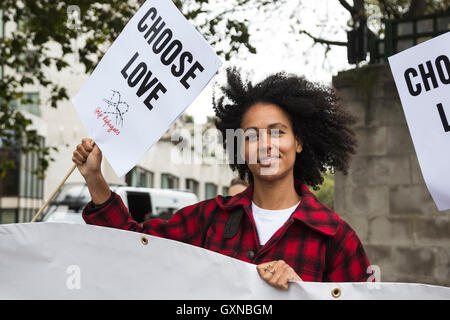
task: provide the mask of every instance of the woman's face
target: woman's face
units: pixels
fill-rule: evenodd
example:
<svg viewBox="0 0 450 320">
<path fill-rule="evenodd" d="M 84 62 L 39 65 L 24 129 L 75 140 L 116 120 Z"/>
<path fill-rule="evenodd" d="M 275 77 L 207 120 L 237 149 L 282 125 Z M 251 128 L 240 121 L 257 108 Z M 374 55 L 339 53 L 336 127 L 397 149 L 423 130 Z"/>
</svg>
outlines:
<svg viewBox="0 0 450 320">
<path fill-rule="evenodd" d="M 302 146 L 300 141 L 294 134 L 292 124 L 286 113 L 279 106 L 272 104 L 256 103 L 249 108 L 242 117 L 241 127 L 244 131 L 245 142 L 241 150 L 244 156 L 247 165 L 252 173 L 255 180 L 259 179 L 266 180 L 274 180 L 293 174 L 293 170 L 297 153 L 302 152 Z"/>
</svg>

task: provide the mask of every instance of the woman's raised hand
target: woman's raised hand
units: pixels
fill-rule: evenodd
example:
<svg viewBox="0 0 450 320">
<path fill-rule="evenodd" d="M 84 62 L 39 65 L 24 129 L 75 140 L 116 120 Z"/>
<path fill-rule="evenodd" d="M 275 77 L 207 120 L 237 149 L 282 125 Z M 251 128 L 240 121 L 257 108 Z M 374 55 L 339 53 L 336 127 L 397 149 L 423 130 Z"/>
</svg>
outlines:
<svg viewBox="0 0 450 320">
<path fill-rule="evenodd" d="M 81 143 L 77 145 L 73 153 L 72 161 L 77 165 L 78 169 L 85 179 L 89 177 L 101 174 L 101 168 L 102 154 L 100 150 L 93 140 L 88 138 L 83 138 Z"/>
<path fill-rule="evenodd" d="M 77 146 L 73 153 L 72 161 L 76 164 L 78 169 L 84 178 L 86 182 L 93 201 L 96 204 L 101 204 L 105 202 L 110 198 L 111 192 L 101 172 L 102 153 L 92 139 L 84 138 Z"/>
</svg>

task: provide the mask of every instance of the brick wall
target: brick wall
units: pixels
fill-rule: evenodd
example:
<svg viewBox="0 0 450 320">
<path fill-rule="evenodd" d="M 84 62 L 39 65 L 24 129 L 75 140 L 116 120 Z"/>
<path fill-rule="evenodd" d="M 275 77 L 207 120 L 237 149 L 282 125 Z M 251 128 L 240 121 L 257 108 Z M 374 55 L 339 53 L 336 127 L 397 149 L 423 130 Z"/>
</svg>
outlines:
<svg viewBox="0 0 450 320">
<path fill-rule="evenodd" d="M 450 211 L 438 211 L 424 182 L 391 72 L 387 65 L 378 65 L 342 72 L 333 78 L 333 84 L 347 109 L 359 118 L 355 130 L 358 141 L 357 153 L 352 159 L 348 176 L 338 172 L 335 177 L 335 197 L 334 208 L 337 213 L 354 228 L 363 243 L 371 263 L 380 267 L 382 282 L 412 282 L 450 286 Z"/>
</svg>

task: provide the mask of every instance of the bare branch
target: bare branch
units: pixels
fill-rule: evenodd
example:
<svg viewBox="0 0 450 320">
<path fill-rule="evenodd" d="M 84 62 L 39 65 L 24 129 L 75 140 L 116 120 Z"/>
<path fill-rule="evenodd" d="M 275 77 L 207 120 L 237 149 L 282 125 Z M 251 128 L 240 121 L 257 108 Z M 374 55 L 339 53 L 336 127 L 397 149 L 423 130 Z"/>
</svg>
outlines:
<svg viewBox="0 0 450 320">
<path fill-rule="evenodd" d="M 354 7 L 350 5 L 347 1 L 343 0 L 338 0 L 343 7 L 350 12 L 352 16 L 357 13 Z"/>
<path fill-rule="evenodd" d="M 347 42 L 337 41 L 328 40 L 324 39 L 318 38 L 312 35 L 308 32 L 304 30 L 300 30 L 299 32 L 300 34 L 304 34 L 313 39 L 315 43 L 317 43 L 324 44 L 328 46 L 332 45 L 339 46 L 347 46 Z"/>
</svg>

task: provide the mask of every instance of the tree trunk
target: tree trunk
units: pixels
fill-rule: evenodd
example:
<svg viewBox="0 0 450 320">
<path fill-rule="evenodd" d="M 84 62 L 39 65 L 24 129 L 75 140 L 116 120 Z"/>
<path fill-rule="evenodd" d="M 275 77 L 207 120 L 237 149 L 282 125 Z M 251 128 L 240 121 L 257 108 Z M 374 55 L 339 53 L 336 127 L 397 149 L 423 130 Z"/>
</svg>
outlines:
<svg viewBox="0 0 450 320">
<path fill-rule="evenodd" d="M 364 5 L 365 0 L 354 0 L 354 7 L 355 13 L 353 16 L 354 26 L 357 28 L 362 25 L 367 21 L 366 13 Z"/>
<path fill-rule="evenodd" d="M 410 7 L 406 15 L 407 18 L 412 18 L 417 17 L 422 15 L 425 10 L 426 6 L 426 0 L 412 0 L 410 6 Z"/>
</svg>

